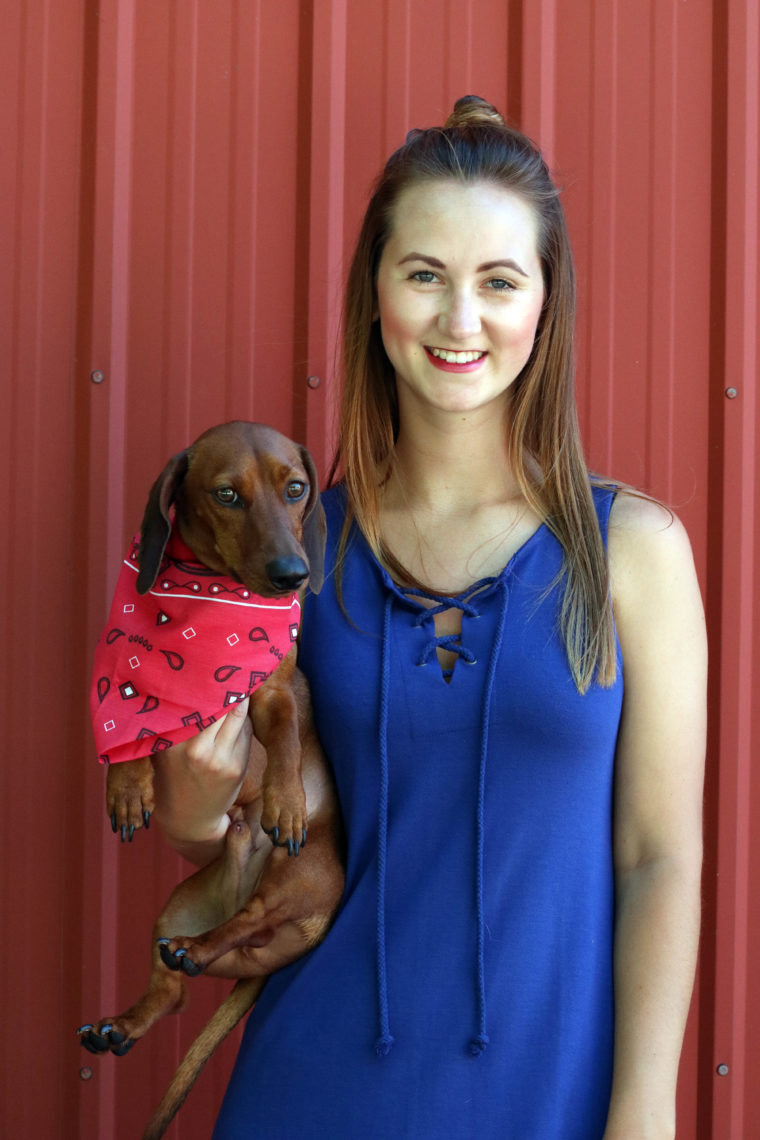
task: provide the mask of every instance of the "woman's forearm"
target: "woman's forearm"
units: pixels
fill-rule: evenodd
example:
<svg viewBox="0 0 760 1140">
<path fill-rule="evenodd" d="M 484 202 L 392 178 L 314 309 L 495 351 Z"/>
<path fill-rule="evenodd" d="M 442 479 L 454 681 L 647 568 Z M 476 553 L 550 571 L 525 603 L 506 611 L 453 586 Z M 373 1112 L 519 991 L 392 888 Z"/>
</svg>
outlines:
<svg viewBox="0 0 760 1140">
<path fill-rule="evenodd" d="M 701 851 L 690 858 L 672 856 L 653 859 L 618 875 L 616 897 L 615 966 L 615 1047 L 612 1097 L 604 1140 L 667 1140 L 675 1136 L 675 1096 L 679 1060 L 692 991 L 699 932 Z"/>
</svg>

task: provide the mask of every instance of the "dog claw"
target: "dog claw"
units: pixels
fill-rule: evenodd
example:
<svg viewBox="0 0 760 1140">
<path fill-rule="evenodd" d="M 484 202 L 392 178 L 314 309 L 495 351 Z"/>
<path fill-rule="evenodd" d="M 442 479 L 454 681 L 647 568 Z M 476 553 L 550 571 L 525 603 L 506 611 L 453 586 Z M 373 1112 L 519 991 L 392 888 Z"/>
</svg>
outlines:
<svg viewBox="0 0 760 1140">
<path fill-rule="evenodd" d="M 160 954 L 163 963 L 170 969 L 176 971 L 181 968 L 181 962 L 167 949 L 168 945 L 168 940 L 159 940 Z"/>
<path fill-rule="evenodd" d="M 170 969 L 174 971 L 182 970 L 188 977 L 194 977 L 202 973 L 203 967 L 198 965 L 187 956 L 187 950 L 181 947 L 175 952 L 171 952 L 168 948 L 171 940 L 167 938 L 159 938 L 157 943 L 162 961 Z"/>
<path fill-rule="evenodd" d="M 195 976 L 201 972 L 202 967 L 197 966 L 194 962 L 187 958 L 187 950 L 183 948 L 179 948 L 176 952 L 171 952 L 168 948 L 170 940 L 164 938 L 157 940 L 161 958 L 165 965 L 170 969 L 174 971 L 182 970 L 189 976 Z"/>
<path fill-rule="evenodd" d="M 133 1047 L 135 1040 L 131 1038 L 126 1038 L 122 1033 L 113 1030 L 112 1024 L 104 1024 L 97 1032 L 93 1024 L 86 1024 L 78 1028 L 77 1032 L 80 1036 L 80 1043 L 90 1053 L 100 1055 L 110 1050 L 116 1056 L 123 1056 Z"/>
<path fill-rule="evenodd" d="M 274 826 L 272 829 L 263 829 L 270 837 L 272 844 L 275 846 L 286 848 L 289 856 L 293 855 L 298 856 L 300 849 L 306 844 L 306 828 L 302 829 L 300 842 L 291 838 L 280 840 L 280 830 L 278 826 Z"/>
<path fill-rule="evenodd" d="M 111 814 L 110 819 L 112 830 L 115 835 L 118 829 L 116 817 L 116 813 L 115 812 Z"/>
<path fill-rule="evenodd" d="M 145 830 L 148 830 L 150 825 L 150 812 L 144 809 L 143 814 L 143 821 Z"/>
</svg>

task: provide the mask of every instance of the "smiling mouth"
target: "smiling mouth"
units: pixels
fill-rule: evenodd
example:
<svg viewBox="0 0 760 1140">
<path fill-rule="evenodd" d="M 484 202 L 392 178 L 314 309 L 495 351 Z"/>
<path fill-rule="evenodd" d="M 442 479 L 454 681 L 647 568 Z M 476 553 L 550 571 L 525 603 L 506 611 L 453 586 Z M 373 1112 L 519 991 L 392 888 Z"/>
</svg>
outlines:
<svg viewBox="0 0 760 1140">
<path fill-rule="evenodd" d="M 446 362 L 454 364 L 464 364 L 476 362 L 488 354 L 484 351 L 452 351 L 426 346 L 427 351 L 433 356 Z"/>
</svg>

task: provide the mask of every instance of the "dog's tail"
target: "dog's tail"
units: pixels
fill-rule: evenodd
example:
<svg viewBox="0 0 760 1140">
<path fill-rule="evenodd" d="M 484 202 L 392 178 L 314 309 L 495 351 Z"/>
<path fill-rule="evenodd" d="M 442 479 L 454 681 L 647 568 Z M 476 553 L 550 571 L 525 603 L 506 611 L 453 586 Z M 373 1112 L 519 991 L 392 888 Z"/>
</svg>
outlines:
<svg viewBox="0 0 760 1140">
<path fill-rule="evenodd" d="M 143 1140 L 160 1140 L 190 1091 L 199 1074 L 217 1047 L 229 1034 L 255 1003 L 266 980 L 265 976 L 239 980 L 196 1038 L 181 1062 L 162 1100 L 143 1134 Z"/>
</svg>

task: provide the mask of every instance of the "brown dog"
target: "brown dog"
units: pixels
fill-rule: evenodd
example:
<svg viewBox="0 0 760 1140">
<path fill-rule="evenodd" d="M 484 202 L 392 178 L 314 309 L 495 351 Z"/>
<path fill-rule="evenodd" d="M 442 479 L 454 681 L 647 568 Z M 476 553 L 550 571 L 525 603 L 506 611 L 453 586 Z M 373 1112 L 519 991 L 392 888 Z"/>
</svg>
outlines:
<svg viewBox="0 0 760 1140">
<path fill-rule="evenodd" d="M 240 979 L 191 1049 L 145 1136 L 151 1140 L 161 1136 L 211 1052 L 255 1001 L 268 975 L 299 957 L 323 939 L 344 886 L 339 816 L 333 783 L 314 732 L 306 681 L 295 668 L 295 645 L 268 678 L 253 691 L 250 704 L 254 733 L 248 769 L 231 815 L 224 851 L 218 858 L 179 885 L 156 922 L 151 976 L 145 994 L 123 1014 L 80 1027 L 81 1042 L 90 1052 L 123 1055 L 164 1014 L 181 1010 L 187 1001 L 183 973 Z M 151 491 L 141 533 L 137 587 L 143 594 L 155 584 L 172 526 L 170 507 L 175 506 L 174 526 L 198 560 L 259 596 L 277 598 L 303 585 L 310 575 L 313 589 L 321 587 L 325 531 L 313 462 L 307 452 L 272 429 L 238 421 L 209 430 L 185 452 L 171 460 Z M 121 831 L 140 828 L 154 808 L 152 758 L 108 765 L 107 811 Z M 308 817 L 308 845 L 296 860 L 305 839 Z"/>
<path fill-rule="evenodd" d="M 267 426 L 239 421 L 208 430 L 186 451 L 171 459 L 150 492 L 141 529 L 136 586 L 138 596 L 152 593 L 172 531 L 171 508 L 175 509 L 174 530 L 198 560 L 209 570 L 226 576 L 261 598 L 286 598 L 308 581 L 316 593 L 322 584 L 325 528 L 314 465 L 309 452 Z M 297 852 L 305 825 L 305 803 L 299 773 L 300 758 L 296 711 L 290 680 L 295 663 L 295 642 L 289 639 L 286 652 L 269 658 L 271 675 L 251 693 L 250 712 L 255 734 L 267 751 L 262 826 L 277 842 Z M 154 806 L 152 758 L 141 754 L 144 748 L 178 742 L 158 734 L 131 750 L 142 758 L 108 765 L 107 808 L 114 830 L 131 839 L 135 830 L 147 825 Z M 188 688 L 187 672 L 180 678 L 165 667 L 161 678 L 151 678 L 153 683 Z M 152 630 L 138 623 L 128 640 L 145 642 Z M 185 738 L 205 725 L 201 717 L 184 731 Z M 148 598 L 154 609 L 143 621 L 153 623 L 159 604 Z M 106 642 L 123 631 L 110 629 Z M 215 605 L 206 608 L 221 613 L 227 607 Z M 94 693 L 93 720 L 99 699 Z M 134 583 L 126 586 L 134 599 Z M 108 677 L 99 678 L 108 690 Z"/>
</svg>

